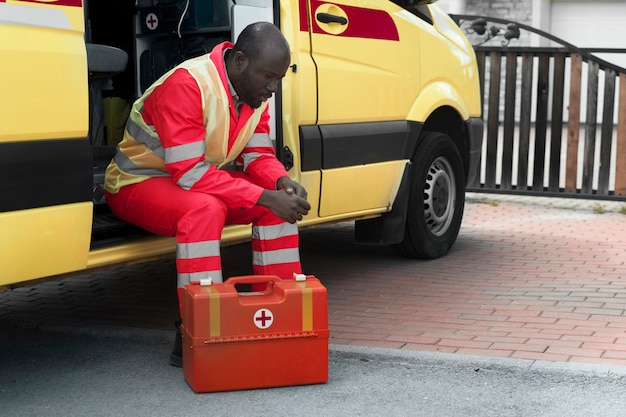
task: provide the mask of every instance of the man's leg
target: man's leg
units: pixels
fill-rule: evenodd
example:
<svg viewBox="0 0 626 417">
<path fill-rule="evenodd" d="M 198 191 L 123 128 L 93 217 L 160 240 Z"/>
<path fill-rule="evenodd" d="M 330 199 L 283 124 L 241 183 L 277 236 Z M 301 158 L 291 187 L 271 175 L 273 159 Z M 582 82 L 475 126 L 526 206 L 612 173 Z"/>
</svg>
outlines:
<svg viewBox="0 0 626 417">
<path fill-rule="evenodd" d="M 271 211 L 263 207 L 255 207 L 248 210 L 230 209 L 226 218 L 226 224 L 243 224 L 252 223 L 252 244 L 253 272 L 257 275 L 276 275 L 283 279 L 293 279 L 293 273 L 302 273 L 299 254 L 299 238 L 297 225 L 288 223 L 274 215 Z"/>
<path fill-rule="evenodd" d="M 181 295 L 183 286 L 193 280 L 210 277 L 216 282 L 222 282 L 220 250 L 220 239 L 226 215 L 226 206 L 219 200 L 207 194 L 185 191 L 172 182 L 169 177 L 150 179 L 140 183 L 124 187 L 115 195 L 107 194 L 107 200 L 114 213 L 123 220 L 160 235 L 175 236 L 177 240 L 177 260 L 179 307 L 181 302 Z"/>
<path fill-rule="evenodd" d="M 285 279 L 291 279 L 294 272 L 301 273 L 298 249 L 298 235 L 297 226 L 285 222 L 263 207 L 255 207 L 245 210 L 238 208 L 227 208 L 222 201 L 210 195 L 182 190 L 167 177 L 150 179 L 138 184 L 123 187 L 117 195 L 107 194 L 107 200 L 114 213 L 122 219 L 157 234 L 177 237 L 178 301 L 181 309 L 182 287 L 190 281 L 210 276 L 216 282 L 222 282 L 220 250 L 220 240 L 224 224 L 244 224 L 253 223 L 253 270 L 255 274 L 273 274 Z M 170 359 L 171 365 L 182 366 L 180 331 L 178 332 Z"/>
<path fill-rule="evenodd" d="M 276 275 L 283 279 L 293 279 L 293 273 L 302 273 L 299 252 L 299 238 L 297 224 L 291 224 L 274 215 L 268 208 L 256 206 L 249 209 L 242 210 L 238 207 L 229 207 L 226 218 L 226 224 L 247 224 L 252 223 L 252 238 L 253 272 L 258 275 Z M 228 171 L 234 177 L 250 180 L 247 174 L 236 171 Z"/>
<path fill-rule="evenodd" d="M 182 318 L 182 287 L 190 281 L 210 276 L 215 282 L 221 282 L 222 278 L 220 254 L 220 240 L 227 210 L 222 202 L 209 195 L 182 190 L 168 178 L 154 178 L 138 184 L 123 187 L 117 195 L 107 194 L 107 200 L 114 213 L 124 220 L 157 234 L 177 237 L 176 263 L 178 275 L 178 287 L 177 292 L 180 312 Z M 170 356 L 170 364 L 177 367 L 182 367 L 182 339 L 180 331 L 181 320 L 177 320 L 175 341 Z"/>
</svg>

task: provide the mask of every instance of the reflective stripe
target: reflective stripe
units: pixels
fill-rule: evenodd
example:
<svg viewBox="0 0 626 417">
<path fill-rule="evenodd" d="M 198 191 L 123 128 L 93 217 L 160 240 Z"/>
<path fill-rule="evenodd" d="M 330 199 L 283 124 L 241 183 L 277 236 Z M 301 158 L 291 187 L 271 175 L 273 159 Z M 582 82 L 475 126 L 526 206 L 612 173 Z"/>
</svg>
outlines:
<svg viewBox="0 0 626 417">
<path fill-rule="evenodd" d="M 124 154 L 120 152 L 117 152 L 114 158 L 115 163 L 116 163 L 120 170 L 124 171 L 131 174 L 136 175 L 155 177 L 170 176 L 167 172 L 153 168 L 141 168 L 136 165 Z"/>
<path fill-rule="evenodd" d="M 292 224 L 287 222 L 284 222 L 276 225 L 266 226 L 261 226 L 253 225 L 252 230 L 252 238 L 255 239 L 269 240 L 287 236 L 298 235 L 298 227 L 296 223 Z"/>
<path fill-rule="evenodd" d="M 259 133 L 254 133 L 246 145 L 246 147 L 272 147 L 273 149 L 273 145 L 269 135 L 264 133 L 263 134 Z"/>
<path fill-rule="evenodd" d="M 190 259 L 211 256 L 220 256 L 220 240 L 210 240 L 208 241 L 204 241 L 188 243 L 178 243 L 176 249 L 176 257 L 180 259 Z"/>
<path fill-rule="evenodd" d="M 126 127 L 128 134 L 137 142 L 144 144 L 158 156 L 162 159 L 164 159 L 164 152 L 162 144 L 158 138 L 151 135 L 140 127 L 132 118 L 129 118 Z M 148 127 L 154 132 L 154 127 L 149 125 Z"/>
<path fill-rule="evenodd" d="M 243 163 L 243 167 L 244 171 L 246 171 L 248 167 L 249 164 L 253 162 L 259 157 L 266 154 L 264 154 L 256 152 L 248 152 L 250 153 L 246 153 L 242 154 Z"/>
<path fill-rule="evenodd" d="M 180 187 L 186 190 L 190 189 L 197 183 L 199 179 L 203 177 L 206 172 L 207 172 L 211 165 L 205 161 L 201 161 L 183 175 L 177 182 Z"/>
<path fill-rule="evenodd" d="M 269 251 L 253 251 L 252 256 L 253 261 L 253 265 L 264 266 L 286 263 L 298 262 L 300 261 L 299 252 L 298 248 L 290 248 L 288 249 L 284 249 Z"/>
<path fill-rule="evenodd" d="M 245 147 L 242 155 L 243 159 L 244 167 L 243 166 L 244 171 L 247 170 L 248 165 L 254 161 L 261 156 L 266 155 L 275 155 L 271 152 L 266 153 L 253 151 L 249 152 L 246 152 L 246 149 L 259 148 L 270 148 L 274 150 L 272 141 L 269 135 L 264 133 L 254 133 L 251 137 Z"/>
<path fill-rule="evenodd" d="M 108 171 L 106 186 L 109 192 L 116 193 L 123 186 L 143 181 L 150 176 L 164 176 L 166 171 L 164 164 L 187 160 L 199 153 L 193 146 L 169 149 L 166 162 L 165 150 L 154 127 L 145 122 L 142 114 L 144 102 L 156 88 L 160 86 L 176 71 L 183 68 L 195 80 L 202 97 L 201 102 L 206 132 L 204 139 L 203 161 L 198 163 L 176 180 L 181 189 L 189 190 L 201 180 L 212 166 L 220 167 L 233 161 L 243 152 L 247 144 L 251 139 L 267 108 L 267 102 L 256 108 L 247 120 L 239 120 L 237 137 L 230 138 L 230 115 L 228 92 L 223 86 L 220 72 L 215 63 L 224 66 L 223 60 L 219 55 L 226 48 L 231 48 L 233 44 L 221 43 L 209 54 L 188 60 L 164 74 L 148 88 L 140 98 L 133 104 L 122 142 L 118 146 L 118 153 L 125 153 L 130 163 L 120 159 L 121 165 Z M 260 140 L 264 141 L 263 137 L 270 137 L 265 134 L 259 134 Z M 151 166 L 154 170 L 140 170 Z M 253 153 L 260 149 L 248 149 Z M 140 172 L 144 173 L 143 177 L 135 174 Z M 144 145 L 147 149 L 137 145 Z"/>
<path fill-rule="evenodd" d="M 193 281 L 198 281 L 204 279 L 211 278 L 213 282 L 218 283 L 223 282 L 222 271 L 219 270 L 215 271 L 208 271 L 189 273 L 178 273 L 177 278 L 177 284 L 178 288 L 181 288 Z"/>
<path fill-rule="evenodd" d="M 20 5 L 19 6 L 1 3 L 0 6 L 0 24 L 4 24 L 24 26 L 29 26 L 59 29 L 71 29 L 71 24 L 69 18 L 63 11 L 50 8 L 35 7 Z"/>
<path fill-rule="evenodd" d="M 196 158 L 200 156 L 204 156 L 205 148 L 205 142 L 202 140 L 200 141 L 179 145 L 164 149 L 165 157 L 165 163 L 167 164 L 174 163 L 191 159 Z"/>
</svg>

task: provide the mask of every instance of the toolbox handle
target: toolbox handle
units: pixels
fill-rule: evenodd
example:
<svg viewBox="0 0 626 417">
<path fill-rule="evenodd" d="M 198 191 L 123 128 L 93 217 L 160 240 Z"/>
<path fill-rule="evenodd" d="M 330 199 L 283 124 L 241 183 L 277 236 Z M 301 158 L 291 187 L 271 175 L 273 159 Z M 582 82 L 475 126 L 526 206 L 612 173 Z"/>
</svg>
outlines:
<svg viewBox="0 0 626 417">
<path fill-rule="evenodd" d="M 241 276 L 231 277 L 227 279 L 224 283 L 229 285 L 244 284 L 257 284 L 284 281 L 277 276 L 273 275 L 248 275 L 246 276 Z"/>
</svg>

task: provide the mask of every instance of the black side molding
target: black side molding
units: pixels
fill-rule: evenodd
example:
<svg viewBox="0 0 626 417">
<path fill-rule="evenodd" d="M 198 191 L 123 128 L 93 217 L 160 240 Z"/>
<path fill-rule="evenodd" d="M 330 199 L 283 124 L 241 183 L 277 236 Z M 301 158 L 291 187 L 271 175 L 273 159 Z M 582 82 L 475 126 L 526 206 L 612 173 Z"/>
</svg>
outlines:
<svg viewBox="0 0 626 417">
<path fill-rule="evenodd" d="M 0 143 L 0 202 L 0 212 L 4 212 L 88 201 L 92 201 L 93 165 L 90 143 L 85 138 L 77 139 L 47 140 L 4 143 Z"/>
<path fill-rule="evenodd" d="M 411 157 L 415 144 L 414 130 L 410 121 L 386 121 L 382 122 L 354 123 L 346 124 L 300 126 L 301 163 L 303 171 L 347 167 L 373 163 L 407 159 Z"/>
</svg>

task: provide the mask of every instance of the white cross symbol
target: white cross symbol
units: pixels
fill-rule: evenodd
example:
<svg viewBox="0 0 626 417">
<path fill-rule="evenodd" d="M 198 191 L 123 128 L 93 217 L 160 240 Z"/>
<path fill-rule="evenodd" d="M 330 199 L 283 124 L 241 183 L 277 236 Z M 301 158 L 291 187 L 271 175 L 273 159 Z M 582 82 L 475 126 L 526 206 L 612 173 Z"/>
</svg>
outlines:
<svg viewBox="0 0 626 417">
<path fill-rule="evenodd" d="M 149 13 L 146 17 L 146 24 L 147 28 L 151 30 L 155 30 L 158 26 L 158 18 L 156 14 L 154 13 Z"/>
<path fill-rule="evenodd" d="M 263 308 L 256 311 L 254 315 L 254 322 L 255 326 L 261 329 L 265 329 L 269 328 L 272 324 L 274 319 L 271 311 L 267 309 Z"/>
</svg>

